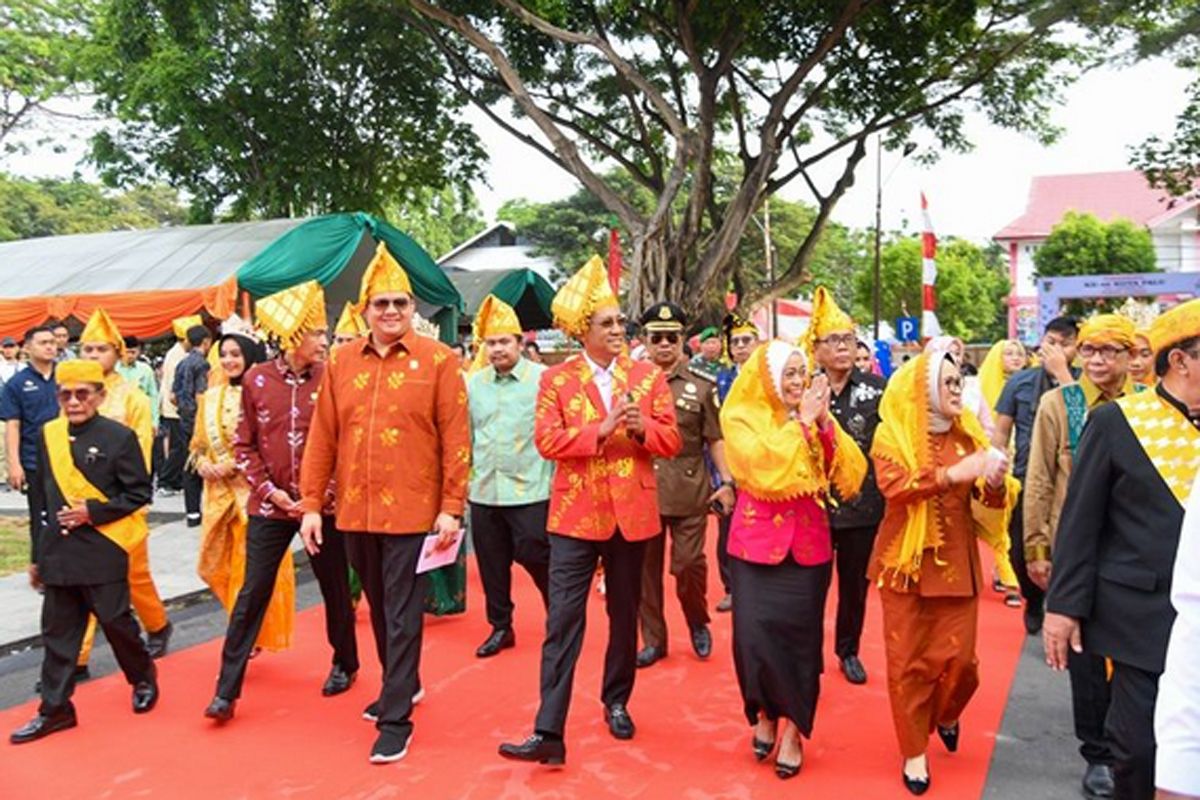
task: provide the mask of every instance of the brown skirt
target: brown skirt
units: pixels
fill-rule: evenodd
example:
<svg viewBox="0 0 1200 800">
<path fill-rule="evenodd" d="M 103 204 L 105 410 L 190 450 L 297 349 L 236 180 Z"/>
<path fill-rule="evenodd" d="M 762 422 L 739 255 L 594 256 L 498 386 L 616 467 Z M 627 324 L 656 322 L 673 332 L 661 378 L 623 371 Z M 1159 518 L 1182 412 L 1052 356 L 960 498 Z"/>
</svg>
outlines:
<svg viewBox="0 0 1200 800">
<path fill-rule="evenodd" d="M 978 662 L 975 651 L 977 625 L 978 597 L 923 597 L 916 593 L 899 593 L 885 587 L 880 590 L 883 612 L 889 695 L 895 728 L 903 757 L 912 759 L 926 751 L 929 738 L 936 725 L 948 726 L 956 722 L 979 685 Z"/>
</svg>

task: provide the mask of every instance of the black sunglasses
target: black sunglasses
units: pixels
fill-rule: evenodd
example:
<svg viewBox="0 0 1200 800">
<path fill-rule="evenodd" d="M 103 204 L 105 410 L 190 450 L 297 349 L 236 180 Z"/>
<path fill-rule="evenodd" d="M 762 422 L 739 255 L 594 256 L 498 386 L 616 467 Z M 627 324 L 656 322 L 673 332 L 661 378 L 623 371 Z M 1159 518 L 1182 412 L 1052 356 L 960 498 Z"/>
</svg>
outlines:
<svg viewBox="0 0 1200 800">
<path fill-rule="evenodd" d="M 71 389 L 63 388 L 58 390 L 57 395 L 60 402 L 64 404 L 74 399 L 80 402 L 86 402 L 96 393 L 95 390 L 89 388 Z"/>
<path fill-rule="evenodd" d="M 407 309 L 410 304 L 410 299 L 403 297 L 398 298 L 377 298 L 372 300 L 370 304 L 373 309 L 378 312 L 386 312 L 389 308 L 393 306 L 399 311 Z"/>
<path fill-rule="evenodd" d="M 658 344 L 666 341 L 667 343 L 674 344 L 678 343 L 680 337 L 678 333 L 674 332 L 655 332 L 650 334 L 650 342 L 653 344 Z"/>
</svg>

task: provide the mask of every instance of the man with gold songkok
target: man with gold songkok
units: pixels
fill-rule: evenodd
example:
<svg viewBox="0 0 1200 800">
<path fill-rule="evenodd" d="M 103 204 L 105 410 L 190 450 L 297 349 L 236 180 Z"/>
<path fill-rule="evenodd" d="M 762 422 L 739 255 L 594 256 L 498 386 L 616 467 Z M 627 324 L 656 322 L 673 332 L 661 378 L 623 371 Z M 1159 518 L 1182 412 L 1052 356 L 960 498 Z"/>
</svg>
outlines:
<svg viewBox="0 0 1200 800">
<path fill-rule="evenodd" d="M 829 513 L 836 559 L 838 598 L 835 628 L 835 652 L 843 675 L 851 684 L 864 684 L 868 677 L 859 655 L 860 640 L 865 619 L 868 585 L 867 566 L 884 509 L 884 502 L 876 484 L 872 465 L 868 462 L 867 474 L 855 498 L 851 499 L 835 494 Z M 858 340 L 853 320 L 837 304 L 832 294 L 824 287 L 816 287 L 810 324 L 804 338 L 809 359 L 825 371 L 830 384 L 830 412 L 867 458 L 879 420 L 879 405 L 885 386 L 884 378 L 856 369 L 855 360 Z"/>
<path fill-rule="evenodd" d="M 115 369 L 124 353 L 124 338 L 104 309 L 97 309 L 90 317 L 79 338 L 80 355 L 84 359 L 99 362 L 104 375 L 105 395 L 98 413 L 129 428 L 135 432 L 149 471 L 154 437 L 153 416 L 149 398 L 136 385 L 124 379 Z M 139 524 L 146 529 L 147 535 L 140 537 L 138 546 L 129 552 L 129 588 L 132 605 L 147 634 L 147 645 L 153 659 L 165 655 L 173 628 L 150 571 L 146 508 L 130 516 L 130 524 Z M 91 617 L 77 663 L 82 670 L 87 668 L 95 631 L 95 619 Z"/>
<path fill-rule="evenodd" d="M 1078 333 L 1078 352 L 1084 369 L 1078 382 L 1055 388 L 1043 396 L 1035 418 L 1023 494 L 1025 564 L 1030 577 L 1043 591 L 1049 584 L 1055 536 L 1075 456 L 1089 414 L 1100 405 L 1145 388 L 1134 384 L 1127 374 L 1131 349 L 1136 345 L 1135 324 L 1119 314 L 1099 314 L 1083 322 Z M 1091 797 L 1111 797 L 1113 792 L 1111 772 L 1112 754 L 1103 728 L 1110 696 L 1105 659 L 1100 655 L 1068 653 L 1075 733 L 1087 766 L 1082 781 L 1084 793 Z"/>
<path fill-rule="evenodd" d="M 1174 613 L 1170 600 L 1172 574 L 1184 512 L 1200 463 L 1200 299 L 1171 308 L 1153 322 L 1149 331 L 1159 383 L 1154 389 L 1128 394 L 1092 410 L 1079 442 L 1055 540 L 1043 635 L 1048 665 L 1057 670 L 1067 669 L 1070 651 L 1105 657 L 1111 661 L 1111 699 L 1104 727 L 1112 750 L 1115 796 L 1124 800 L 1150 800 L 1154 795 L 1154 710 Z"/>
<path fill-rule="evenodd" d="M 514 309 L 493 295 L 486 296 L 473 321 L 473 336 L 478 348 L 467 379 L 468 404 L 471 422 L 472 463 L 469 489 L 471 533 L 486 601 L 486 616 L 492 632 L 476 651 L 477 657 L 487 658 L 515 645 L 511 588 L 513 563 L 519 563 L 525 569 L 539 591 L 545 608 L 548 604 L 549 544 L 546 529 L 553 465 L 538 453 L 534 440 L 537 387 L 545 367 L 522 357 L 521 326 Z"/>
<path fill-rule="evenodd" d="M 333 345 L 337 346 L 369 334 L 369 329 L 365 322 L 353 303 L 346 301 L 334 330 Z"/>
<path fill-rule="evenodd" d="M 290 575 L 279 574 L 291 568 L 290 546 L 300 528 L 300 465 L 308 446 L 317 393 L 324 373 L 327 344 L 327 324 L 323 291 L 317 281 L 309 281 L 258 300 L 255 312 L 260 330 L 277 341 L 282 352 L 277 359 L 252 366 L 241 377 L 241 412 L 233 442 L 233 460 L 249 485 L 244 578 L 230 612 L 215 695 L 204 715 L 222 724 L 232 718 L 253 649 L 269 614 L 276 625 L 289 613 L 290 596 L 281 604 L 276 593 L 277 583 L 289 594 Z M 332 494 L 327 494 L 322 509 L 326 517 L 325 546 L 309 558 L 324 601 L 326 636 L 332 651 L 332 666 L 321 693 L 328 697 L 346 692 L 354 681 L 359 665 L 346 554 L 341 534 L 332 523 Z"/>
<path fill-rule="evenodd" d="M 44 590 L 41 633 L 44 651 L 40 684 L 41 702 L 36 717 L 9 736 L 13 744 L 27 743 L 78 724 L 71 699 L 75 684 L 74 669 L 90 613 L 96 615 L 121 669 L 132 688 L 133 713 L 149 712 L 159 699 L 155 665 L 142 641 L 130 605 L 128 556 L 147 535 L 146 525 L 136 515 L 151 500 L 151 485 L 144 452 L 135 435 L 127 426 L 98 414 L 106 395 L 103 369 L 95 361 L 69 360 L 57 364 L 56 377 L 62 415 L 44 425 L 38 449 L 38 477 L 44 481 L 49 513 L 36 538 L 33 556 L 38 584 Z"/>
<path fill-rule="evenodd" d="M 504 758 L 558 765 L 565 763 L 564 733 L 576 665 L 583 642 L 587 600 L 598 560 L 605 571 L 609 637 L 601 696 L 609 731 L 616 739 L 631 739 L 636 731 L 627 707 L 636 676 L 637 620 L 645 544 L 661 531 L 653 458 L 670 458 L 681 449 L 672 395 L 662 371 L 651 363 L 631 360 L 626 352 L 625 321 L 601 260 L 595 256 L 560 289 L 551 306 L 556 326 L 583 344 L 583 351 L 542 374 L 537 403 L 535 439 L 542 456 L 557 463 L 551 494 L 548 527 L 550 535 L 549 611 L 541 667 L 541 700 L 532 735 L 520 744 L 501 744 L 500 753 Z"/>
<path fill-rule="evenodd" d="M 311 554 L 342 544 L 327 540 L 321 511 L 327 502 L 330 480 L 334 480 L 337 530 L 344 531 L 351 563 L 360 578 L 369 603 L 376 648 L 384 667 L 380 695 L 364 714 L 375 721 L 379 734 L 369 757 L 372 763 L 391 763 L 406 756 L 413 729 L 412 706 L 420 691 L 419 670 L 427 573 L 416 574 L 427 534 L 437 534 L 432 550 L 442 552 L 459 542 L 470 464 L 470 439 L 466 390 L 457 360 L 446 345 L 416 332 L 412 324 L 417 302 L 406 271 L 381 242 L 362 277 L 358 310 L 363 313 L 371 334 L 334 350 L 320 390 L 301 473 L 302 535 Z"/>
</svg>

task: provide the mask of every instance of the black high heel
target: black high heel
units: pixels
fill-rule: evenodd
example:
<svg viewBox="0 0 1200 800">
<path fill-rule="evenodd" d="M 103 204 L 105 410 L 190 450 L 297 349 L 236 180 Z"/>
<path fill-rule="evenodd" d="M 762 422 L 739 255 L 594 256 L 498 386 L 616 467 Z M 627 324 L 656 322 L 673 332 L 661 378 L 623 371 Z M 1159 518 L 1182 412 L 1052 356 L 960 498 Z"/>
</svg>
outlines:
<svg viewBox="0 0 1200 800">
<path fill-rule="evenodd" d="M 955 753 L 958 748 L 961 726 L 959 722 L 955 722 L 952 726 L 936 726 L 937 733 L 949 753 Z"/>
<path fill-rule="evenodd" d="M 902 780 L 907 790 L 912 794 L 918 796 L 922 795 L 927 792 L 931 784 L 931 780 L 929 776 L 923 778 L 915 778 L 908 775 L 904 770 L 904 766 L 902 763 Z"/>
<path fill-rule="evenodd" d="M 775 762 L 775 775 L 782 780 L 786 780 L 795 777 L 800 771 L 803 765 L 804 755 L 802 739 L 799 741 L 800 749 L 800 761 L 793 765 L 777 760 Z"/>
<path fill-rule="evenodd" d="M 765 760 L 770 754 L 774 748 L 776 742 L 760 740 L 757 736 L 752 736 L 752 750 L 756 761 L 761 762 Z"/>
</svg>

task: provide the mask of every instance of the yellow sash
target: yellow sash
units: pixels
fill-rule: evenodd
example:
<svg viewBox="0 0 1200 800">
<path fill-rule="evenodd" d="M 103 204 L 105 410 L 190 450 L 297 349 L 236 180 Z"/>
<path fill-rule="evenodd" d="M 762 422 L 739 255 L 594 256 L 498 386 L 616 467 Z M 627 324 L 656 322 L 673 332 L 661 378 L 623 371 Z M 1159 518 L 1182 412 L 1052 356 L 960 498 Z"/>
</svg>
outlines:
<svg viewBox="0 0 1200 800">
<path fill-rule="evenodd" d="M 68 504 L 73 504 L 81 500 L 96 500 L 107 503 L 108 498 L 90 482 L 76 466 L 70 448 L 70 437 L 68 431 L 68 421 L 65 416 L 61 416 L 43 425 L 48 458 L 54 479 Z M 129 553 L 147 537 L 148 529 L 144 515 L 140 510 L 121 519 L 94 527 L 124 550 Z M 47 513 L 55 513 L 51 508 Z"/>
<path fill-rule="evenodd" d="M 1180 504 L 1186 506 L 1194 479 L 1200 467 L 1200 433 L 1187 419 L 1181 419 L 1178 410 L 1168 403 L 1155 390 L 1126 395 L 1114 401 L 1118 405 L 1150 461 Z"/>
</svg>

